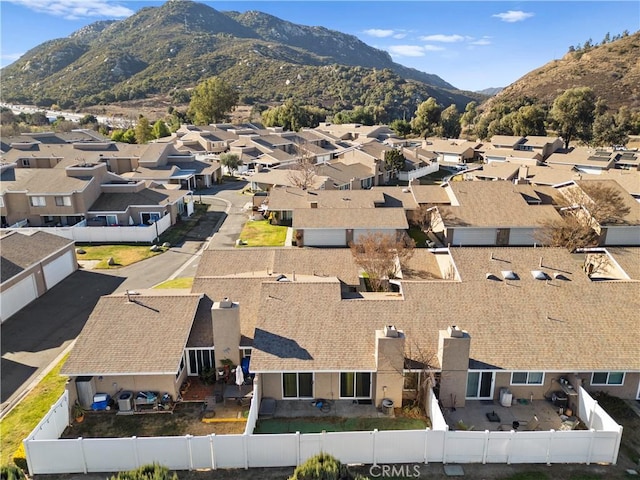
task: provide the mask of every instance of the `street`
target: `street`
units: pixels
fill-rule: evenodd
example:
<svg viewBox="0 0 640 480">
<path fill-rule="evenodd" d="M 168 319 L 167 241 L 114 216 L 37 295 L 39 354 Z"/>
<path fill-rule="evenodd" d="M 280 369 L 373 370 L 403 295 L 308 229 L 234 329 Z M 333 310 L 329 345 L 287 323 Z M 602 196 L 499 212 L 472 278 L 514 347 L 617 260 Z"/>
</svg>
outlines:
<svg viewBox="0 0 640 480">
<path fill-rule="evenodd" d="M 251 198 L 240 193 L 247 183 L 239 181 L 217 185 L 211 189 L 202 191 L 202 201 L 211 205 L 209 215 L 186 237 L 185 241 L 160 255 L 132 265 L 115 270 L 78 270 L 2 324 L 0 341 L 2 357 L 1 364 L 2 372 L 0 393 L 2 404 L 0 416 L 4 416 L 70 345 L 82 329 L 100 296 L 132 290 L 150 288 L 170 278 L 181 277 L 194 277 L 203 248 L 233 247 L 247 218 L 242 209 Z"/>
</svg>

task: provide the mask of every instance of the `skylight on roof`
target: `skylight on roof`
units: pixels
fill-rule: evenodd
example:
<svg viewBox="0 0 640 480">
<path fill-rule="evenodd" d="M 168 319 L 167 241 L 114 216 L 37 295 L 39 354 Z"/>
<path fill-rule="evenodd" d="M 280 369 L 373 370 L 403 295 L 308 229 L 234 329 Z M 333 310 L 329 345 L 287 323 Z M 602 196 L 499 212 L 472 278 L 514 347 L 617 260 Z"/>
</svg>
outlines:
<svg viewBox="0 0 640 480">
<path fill-rule="evenodd" d="M 506 280 L 517 280 L 519 279 L 518 275 L 514 272 L 510 270 L 506 271 L 501 271 L 502 277 Z"/>
<path fill-rule="evenodd" d="M 538 270 L 532 270 L 531 273 L 534 278 L 538 280 L 548 280 L 549 278 L 545 272 Z"/>
</svg>

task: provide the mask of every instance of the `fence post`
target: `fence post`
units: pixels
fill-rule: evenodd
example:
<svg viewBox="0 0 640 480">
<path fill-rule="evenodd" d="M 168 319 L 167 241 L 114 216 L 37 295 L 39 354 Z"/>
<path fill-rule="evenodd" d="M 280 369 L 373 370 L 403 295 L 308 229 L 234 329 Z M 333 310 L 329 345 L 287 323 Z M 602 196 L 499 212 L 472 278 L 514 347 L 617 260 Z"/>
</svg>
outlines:
<svg viewBox="0 0 640 480">
<path fill-rule="evenodd" d="M 596 409 L 598 405 L 598 404 L 597 400 L 594 400 L 594 402 L 590 416 L 589 420 L 590 422 L 589 427 L 591 428 L 593 425 L 594 418 L 596 414 Z"/>
<path fill-rule="evenodd" d="M 486 464 L 486 461 L 488 453 L 488 446 L 490 438 L 490 434 L 489 430 L 485 430 L 484 432 L 485 434 L 485 438 L 483 452 L 482 465 Z"/>
<path fill-rule="evenodd" d="M 87 461 L 86 458 L 84 446 L 84 442 L 83 437 L 78 437 L 78 439 L 77 439 L 79 443 L 81 455 L 82 457 L 83 473 L 86 474 L 88 473 Z"/>
<path fill-rule="evenodd" d="M 192 445 L 191 443 L 192 435 L 188 434 L 185 437 L 187 444 L 187 450 L 189 462 L 189 471 L 193 470 L 193 464 Z"/>
<path fill-rule="evenodd" d="M 612 464 L 615 465 L 617 464 L 617 460 L 619 452 L 619 449 L 623 432 L 623 427 L 619 424 L 617 439 L 617 441 L 615 445 L 612 460 Z"/>
<path fill-rule="evenodd" d="M 373 462 L 373 466 L 377 466 L 377 454 L 376 449 L 377 439 L 377 435 L 378 429 L 374 429 L 372 433 L 373 435 L 373 446 L 372 450 Z"/>
<path fill-rule="evenodd" d="M 428 426 L 425 430 L 424 443 L 424 464 L 428 466 L 428 440 L 430 428 Z"/>
<path fill-rule="evenodd" d="M 590 439 L 589 444 L 588 453 L 586 461 L 586 465 L 590 465 L 591 461 L 594 440 L 595 434 L 595 429 L 591 429 L 589 430 L 590 434 Z"/>
<path fill-rule="evenodd" d="M 507 465 L 511 465 L 511 460 L 513 444 L 514 434 L 515 436 L 515 431 L 512 429 L 510 432 L 509 440 L 507 450 Z"/>
<path fill-rule="evenodd" d="M 448 436 L 452 433 L 447 430 L 446 429 L 443 433 L 443 442 L 442 461 L 443 465 L 448 463 L 447 462 L 447 454 L 446 456 L 447 450 L 447 442 Z"/>
<path fill-rule="evenodd" d="M 549 433 L 546 455 L 546 462 L 547 466 L 551 466 L 551 460 L 550 460 L 552 448 L 551 447 L 553 440 L 555 436 L 555 430 L 551 429 Z"/>
<path fill-rule="evenodd" d="M 243 447 L 245 470 L 248 470 L 249 466 L 248 449 L 248 437 L 245 433 L 242 437 Z"/>
<path fill-rule="evenodd" d="M 133 443 L 133 445 L 135 461 L 136 468 L 138 468 L 142 465 L 140 465 L 138 450 L 137 445 L 137 438 L 136 436 L 132 436 L 131 439 Z"/>
<path fill-rule="evenodd" d="M 216 470 L 217 469 L 215 459 L 215 454 L 214 443 L 215 433 L 209 435 L 210 445 L 211 465 L 211 469 Z"/>
<path fill-rule="evenodd" d="M 301 446 L 300 444 L 301 440 L 301 436 L 299 431 L 295 431 L 296 441 L 296 466 L 299 466 L 301 463 Z"/>
<path fill-rule="evenodd" d="M 25 454 L 27 462 L 27 468 L 29 475 L 34 475 L 34 473 L 29 451 L 29 445 L 30 439 L 27 438 L 22 441 L 25 450 Z"/>
</svg>

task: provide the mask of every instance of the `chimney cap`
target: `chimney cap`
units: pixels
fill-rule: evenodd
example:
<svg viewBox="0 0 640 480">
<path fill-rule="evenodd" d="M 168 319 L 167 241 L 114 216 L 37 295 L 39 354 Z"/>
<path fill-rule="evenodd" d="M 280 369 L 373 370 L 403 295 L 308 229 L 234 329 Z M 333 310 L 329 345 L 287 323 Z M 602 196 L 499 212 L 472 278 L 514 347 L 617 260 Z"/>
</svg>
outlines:
<svg viewBox="0 0 640 480">
<path fill-rule="evenodd" d="M 463 332 L 458 326 L 454 325 L 450 326 L 449 326 L 447 330 L 450 336 L 450 337 L 457 338 L 461 338 L 464 336 Z"/>
<path fill-rule="evenodd" d="M 233 306 L 233 302 L 227 297 L 223 297 L 225 298 L 219 303 L 220 308 L 230 308 Z"/>
<path fill-rule="evenodd" d="M 387 337 L 391 338 L 395 338 L 399 337 L 399 333 L 396 327 L 392 325 L 388 325 L 384 327 L 384 336 Z"/>
</svg>

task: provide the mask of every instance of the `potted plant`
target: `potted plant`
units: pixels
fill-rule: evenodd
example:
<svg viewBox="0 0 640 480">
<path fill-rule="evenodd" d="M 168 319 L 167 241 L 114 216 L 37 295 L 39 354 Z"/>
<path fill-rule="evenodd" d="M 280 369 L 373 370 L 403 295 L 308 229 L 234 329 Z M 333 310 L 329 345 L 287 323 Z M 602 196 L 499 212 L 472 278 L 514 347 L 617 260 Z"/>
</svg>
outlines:
<svg viewBox="0 0 640 480">
<path fill-rule="evenodd" d="M 74 420 L 78 423 L 82 423 L 84 420 L 85 415 L 85 411 L 82 407 L 77 400 L 76 401 L 73 406 L 73 414 Z"/>
</svg>

